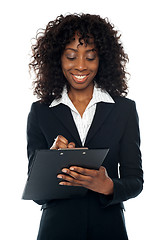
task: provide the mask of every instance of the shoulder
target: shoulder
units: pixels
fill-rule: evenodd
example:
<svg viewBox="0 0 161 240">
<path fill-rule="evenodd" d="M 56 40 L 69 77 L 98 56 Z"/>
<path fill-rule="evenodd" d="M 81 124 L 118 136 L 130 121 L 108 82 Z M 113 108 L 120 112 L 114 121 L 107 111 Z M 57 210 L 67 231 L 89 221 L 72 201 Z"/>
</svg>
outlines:
<svg viewBox="0 0 161 240">
<path fill-rule="evenodd" d="M 42 111 L 44 109 L 48 109 L 49 107 L 49 105 L 42 103 L 40 101 L 36 101 L 32 103 L 31 106 L 31 111 Z"/>
<path fill-rule="evenodd" d="M 135 105 L 135 101 L 130 99 L 126 97 L 113 97 L 113 100 L 116 102 L 114 103 L 120 107 L 124 108 L 128 108 L 135 107 L 136 103 Z"/>
<path fill-rule="evenodd" d="M 115 102 L 115 103 L 127 105 L 131 105 L 135 104 L 135 101 L 130 99 L 126 97 L 120 97 L 122 96 L 118 97 L 113 97 L 113 98 Z"/>
<path fill-rule="evenodd" d="M 43 118 L 46 114 L 47 116 L 49 111 L 49 108 L 50 110 L 49 105 L 42 103 L 39 101 L 35 101 L 37 102 L 33 102 L 31 105 L 30 111 L 29 113 L 29 117 L 39 118 Z"/>
<path fill-rule="evenodd" d="M 33 102 L 31 106 L 30 114 L 33 114 L 37 116 L 38 117 L 43 119 L 52 114 L 63 113 L 64 108 L 69 108 L 66 105 L 62 104 L 58 104 L 57 106 L 51 107 L 50 108 L 50 104 L 46 104 L 39 101 L 35 101 L 37 102 Z"/>
<path fill-rule="evenodd" d="M 41 103 L 41 101 L 39 100 L 34 102 L 33 101 L 32 106 L 38 108 L 49 107 L 49 104 Z"/>
<path fill-rule="evenodd" d="M 123 113 L 121 114 L 130 115 L 128 114 L 132 115 L 130 114 L 135 113 L 137 112 L 136 108 L 136 104 L 135 101 L 130 99 L 126 97 L 113 97 L 113 98 L 115 102 L 114 105 L 115 103 L 115 107 L 116 111 Z"/>
</svg>

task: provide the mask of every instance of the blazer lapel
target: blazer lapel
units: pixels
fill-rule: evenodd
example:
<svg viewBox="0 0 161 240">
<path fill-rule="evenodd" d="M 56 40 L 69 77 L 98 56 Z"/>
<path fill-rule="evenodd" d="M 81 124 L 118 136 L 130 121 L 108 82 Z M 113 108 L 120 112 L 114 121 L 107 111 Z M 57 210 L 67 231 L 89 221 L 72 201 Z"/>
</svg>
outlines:
<svg viewBox="0 0 161 240">
<path fill-rule="evenodd" d="M 115 104 L 116 103 L 105 103 L 101 102 L 97 104 L 96 110 L 91 126 L 89 130 L 86 138 L 85 145 L 85 147 L 93 136 L 94 136 L 101 126 L 110 113 L 113 108 Z"/>
<path fill-rule="evenodd" d="M 82 146 L 81 140 L 78 132 L 77 128 L 73 119 L 73 117 L 70 110 L 67 106 L 63 104 L 59 104 L 59 105 L 53 108 L 52 108 L 54 113 L 59 120 L 60 120 L 62 124 L 70 133 L 74 138 L 75 140 L 75 144 L 77 141 L 78 146 Z"/>
</svg>

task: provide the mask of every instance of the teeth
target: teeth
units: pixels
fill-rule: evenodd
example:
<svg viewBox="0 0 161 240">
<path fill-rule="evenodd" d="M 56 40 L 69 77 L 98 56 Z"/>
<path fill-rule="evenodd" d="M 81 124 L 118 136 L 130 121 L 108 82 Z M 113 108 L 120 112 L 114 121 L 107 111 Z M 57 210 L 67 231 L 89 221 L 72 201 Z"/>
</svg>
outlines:
<svg viewBox="0 0 161 240">
<path fill-rule="evenodd" d="M 81 75 L 83 76 L 75 75 L 74 75 L 76 78 L 81 79 L 85 78 L 87 75 Z"/>
</svg>

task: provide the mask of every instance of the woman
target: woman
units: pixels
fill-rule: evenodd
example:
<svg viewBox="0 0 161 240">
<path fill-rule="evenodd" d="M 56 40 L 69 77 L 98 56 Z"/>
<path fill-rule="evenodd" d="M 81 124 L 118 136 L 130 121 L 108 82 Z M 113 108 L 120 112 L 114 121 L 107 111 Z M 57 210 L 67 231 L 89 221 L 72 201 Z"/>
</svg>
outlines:
<svg viewBox="0 0 161 240">
<path fill-rule="evenodd" d="M 125 67 L 128 60 L 117 32 L 108 20 L 96 15 L 83 14 L 75 15 L 59 16 L 55 21 L 49 22 L 46 28 L 36 39 L 36 44 L 32 46 L 33 59 L 29 66 L 35 71 L 36 76 L 34 92 L 40 100 L 32 104 L 28 119 L 27 133 L 28 139 L 29 170 L 30 170 L 36 149 L 51 149 L 85 147 L 91 149 L 110 148 L 109 153 L 99 170 L 94 170 L 73 166 L 62 169 L 62 173 L 57 176 L 61 180 L 59 185 L 82 186 L 88 189 L 86 196 L 81 198 L 44 201 L 36 202 L 42 205 L 43 212 L 37 240 L 63 239 L 114 240 L 124 240 L 128 239 L 125 226 L 123 211 L 123 202 L 138 195 L 143 189 L 143 173 L 141 164 L 140 141 L 138 118 L 134 102 L 126 98 L 127 92 L 127 83 Z"/>
</svg>

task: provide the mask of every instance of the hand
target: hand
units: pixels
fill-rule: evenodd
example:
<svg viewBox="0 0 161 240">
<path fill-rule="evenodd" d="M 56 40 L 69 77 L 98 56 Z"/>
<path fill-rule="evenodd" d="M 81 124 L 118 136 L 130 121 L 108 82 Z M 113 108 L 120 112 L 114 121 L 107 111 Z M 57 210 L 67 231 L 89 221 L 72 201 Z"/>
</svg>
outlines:
<svg viewBox="0 0 161 240">
<path fill-rule="evenodd" d="M 62 169 L 62 172 L 66 173 L 69 175 L 59 174 L 57 177 L 67 181 L 68 182 L 63 182 L 63 181 L 59 183 L 60 185 L 75 186 L 79 186 L 84 187 L 96 192 L 107 195 L 113 194 L 113 182 L 111 178 L 109 178 L 109 177 L 106 170 L 102 165 L 99 169 L 100 170 L 93 170 L 75 166 L 73 166 L 68 169 L 66 168 Z"/>
<path fill-rule="evenodd" d="M 75 143 L 73 142 L 68 143 L 68 140 L 64 137 L 60 135 L 58 135 L 53 144 L 51 148 L 50 147 L 51 151 L 53 149 L 57 149 L 57 150 L 61 148 L 75 148 Z"/>
</svg>

